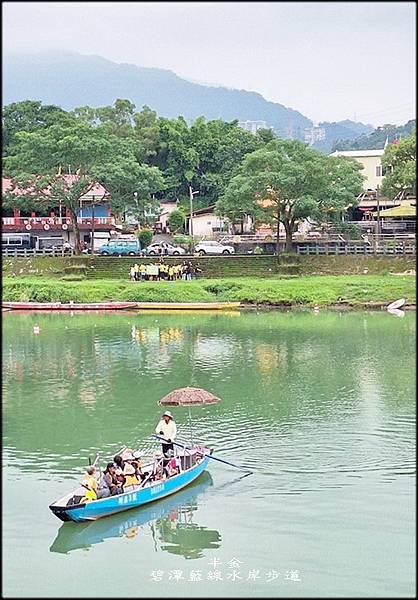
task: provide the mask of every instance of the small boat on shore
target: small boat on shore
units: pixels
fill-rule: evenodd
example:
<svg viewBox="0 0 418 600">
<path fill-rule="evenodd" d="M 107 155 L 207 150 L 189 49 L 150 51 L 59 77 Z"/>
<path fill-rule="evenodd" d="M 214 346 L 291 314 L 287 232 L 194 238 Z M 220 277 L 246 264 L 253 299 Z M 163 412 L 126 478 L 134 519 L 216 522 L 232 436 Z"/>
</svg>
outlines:
<svg viewBox="0 0 418 600">
<path fill-rule="evenodd" d="M 395 310 L 399 309 L 405 305 L 406 300 L 403 298 L 402 298 L 390 303 L 387 307 L 387 309 L 388 311 Z"/>
<path fill-rule="evenodd" d="M 49 507 L 53 514 L 63 521 L 85 522 L 92 521 L 133 508 L 139 507 L 177 492 L 197 479 L 205 470 L 209 461 L 207 454 L 211 454 L 213 450 L 203 449 L 199 446 L 191 449 L 186 449 L 178 455 L 184 468 L 181 468 L 179 473 L 163 480 L 159 480 L 149 483 L 145 478 L 145 485 L 139 484 L 136 489 L 99 499 L 82 502 L 78 504 L 68 504 L 74 495 L 74 490 L 58 500 L 52 503 Z M 147 475 L 147 467 L 144 467 L 143 472 Z M 152 469 L 151 463 L 148 469 Z"/>
<path fill-rule="evenodd" d="M 6 302 L 2 301 L 2 309 L 6 308 L 10 310 L 60 310 L 70 311 L 81 310 L 116 310 L 136 308 L 137 302 L 115 302 L 93 303 L 85 303 L 79 304 L 73 303 L 49 302 L 45 303 L 37 302 Z"/>
</svg>

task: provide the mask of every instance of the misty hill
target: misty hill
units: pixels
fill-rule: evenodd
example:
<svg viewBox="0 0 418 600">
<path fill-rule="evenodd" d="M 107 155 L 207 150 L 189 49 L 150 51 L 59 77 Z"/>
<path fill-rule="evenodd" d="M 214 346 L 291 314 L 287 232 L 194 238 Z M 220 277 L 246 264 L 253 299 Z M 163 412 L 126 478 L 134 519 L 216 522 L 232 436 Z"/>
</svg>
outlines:
<svg viewBox="0 0 418 600">
<path fill-rule="evenodd" d="M 191 121 L 202 115 L 209 119 L 221 118 L 225 120 L 264 120 L 280 134 L 285 135 L 288 128 L 298 131 L 311 125 L 311 121 L 297 111 L 276 103 L 266 101 L 260 94 L 248 91 L 201 85 L 184 80 L 171 71 L 153 68 L 144 68 L 126 64 L 118 64 L 96 56 L 86 56 L 66 52 L 52 53 L 48 52 L 34 55 L 10 55 L 3 63 L 3 104 L 29 99 L 40 100 L 45 103 L 58 105 L 67 110 L 84 105 L 95 107 L 113 104 L 115 98 L 126 98 L 133 102 L 139 111 L 146 104 L 162 116 L 174 118 L 180 115 Z"/>
<path fill-rule="evenodd" d="M 69 52 L 55 51 L 29 55 L 9 55 L 3 59 L 3 104 L 25 100 L 40 100 L 44 103 L 57 105 L 67 110 L 86 105 L 94 107 L 110 105 L 118 98 L 126 98 L 135 104 L 138 111 L 146 104 L 161 116 L 175 118 L 181 114 L 190 122 L 203 114 L 208 120 L 219 118 L 226 120 L 263 120 L 281 137 L 304 139 L 304 129 L 312 126 L 312 121 L 297 111 L 277 103 L 267 101 L 258 93 L 241 90 L 203 85 L 184 80 L 168 69 L 146 68 L 128 64 L 119 64 L 97 56 L 87 56 Z M 326 152 L 330 150 L 335 139 L 353 139 L 372 130 L 372 127 L 349 121 L 337 123 L 325 123 L 326 140 L 314 146 Z"/>
<path fill-rule="evenodd" d="M 323 122 L 319 123 L 319 127 L 325 129 L 325 139 L 317 141 L 311 146 L 318 150 L 320 150 L 326 153 L 330 153 L 333 149 L 336 141 L 348 143 L 362 135 L 366 135 L 373 131 L 373 126 L 351 121 L 350 119 L 337 122 Z"/>
<path fill-rule="evenodd" d="M 416 120 L 414 119 L 408 121 L 405 125 L 399 126 L 387 124 L 377 128 L 374 131 L 367 135 L 362 135 L 351 141 L 345 141 L 339 140 L 334 144 L 333 149 L 338 150 L 383 149 L 387 138 L 389 144 L 394 140 L 410 135 L 413 130 L 416 129 Z"/>
</svg>

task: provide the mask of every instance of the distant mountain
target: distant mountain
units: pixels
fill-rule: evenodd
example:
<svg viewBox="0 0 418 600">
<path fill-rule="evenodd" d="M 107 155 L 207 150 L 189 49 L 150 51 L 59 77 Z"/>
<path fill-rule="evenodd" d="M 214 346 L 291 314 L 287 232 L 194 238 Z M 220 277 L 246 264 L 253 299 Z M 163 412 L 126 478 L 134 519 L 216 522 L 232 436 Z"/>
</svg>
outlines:
<svg viewBox="0 0 418 600">
<path fill-rule="evenodd" d="M 367 135 L 362 135 L 351 141 L 344 141 L 340 139 L 335 143 L 333 149 L 336 150 L 356 150 L 383 149 L 387 139 L 389 144 L 390 143 L 397 139 L 410 135 L 413 130 L 416 129 L 416 120 L 414 119 L 408 121 L 405 125 L 399 126 L 387 124 L 377 128 L 372 132 Z"/>
<path fill-rule="evenodd" d="M 299 112 L 277 103 L 267 101 L 258 93 L 226 88 L 201 85 L 184 80 L 171 71 L 153 68 L 144 68 L 128 64 L 118 64 L 97 56 L 87 56 L 66 52 L 49 52 L 33 55 L 10 55 L 3 60 L 3 104 L 29 99 L 57 105 L 67 110 L 86 105 L 95 107 L 113 104 L 116 98 L 126 98 L 133 102 L 139 111 L 146 104 L 162 116 L 173 118 L 182 115 L 188 120 L 193 120 L 202 115 L 209 119 L 221 118 L 225 120 L 263 120 L 281 136 L 286 137 L 291 133 L 296 137 L 301 137 L 303 128 L 310 126 L 312 121 Z"/>
<path fill-rule="evenodd" d="M 180 115 L 190 122 L 203 114 L 208 120 L 219 118 L 229 121 L 236 119 L 241 121 L 261 120 L 274 129 L 278 136 L 305 140 L 305 129 L 312 128 L 313 122 L 298 111 L 266 100 L 259 93 L 206 85 L 185 80 L 168 70 L 153 68 L 144 68 L 129 64 L 119 64 L 97 56 L 87 56 L 65 51 L 51 51 L 30 55 L 3 55 L 3 104 L 25 100 L 40 100 L 44 103 L 57 105 L 67 110 L 86 105 L 94 107 L 110 105 L 118 98 L 126 98 L 135 104 L 138 111 L 146 104 L 161 116 L 175 118 Z M 325 139 L 315 142 L 313 147 L 326 152 L 330 152 L 336 140 L 351 140 L 373 130 L 372 126 L 346 120 L 335 123 L 324 122 L 319 125 L 325 130 Z"/>
</svg>

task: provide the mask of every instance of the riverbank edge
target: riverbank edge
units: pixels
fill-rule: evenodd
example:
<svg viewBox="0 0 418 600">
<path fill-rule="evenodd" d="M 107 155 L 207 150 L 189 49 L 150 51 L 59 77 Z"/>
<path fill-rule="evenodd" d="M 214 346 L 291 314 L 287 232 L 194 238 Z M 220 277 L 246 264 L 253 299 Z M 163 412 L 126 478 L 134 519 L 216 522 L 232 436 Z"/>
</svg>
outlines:
<svg viewBox="0 0 418 600">
<path fill-rule="evenodd" d="M 344 303 L 337 303 L 325 305 L 317 305 L 313 307 L 312 305 L 277 303 L 258 303 L 260 304 L 242 303 L 239 308 L 238 311 L 246 310 L 250 311 L 257 310 L 311 310 L 316 307 L 324 310 L 347 311 L 354 311 L 367 310 L 380 311 L 385 310 L 391 302 L 385 301 L 386 302 Z M 406 303 L 403 305 L 401 310 L 416 311 L 416 302 L 413 303 Z"/>
<path fill-rule="evenodd" d="M 38 310 L 46 309 L 71 310 L 72 304 L 78 310 L 123 309 L 143 309 L 190 310 L 191 304 L 197 308 L 213 310 L 215 306 L 225 306 L 247 310 L 330 308 L 336 310 L 381 310 L 397 299 L 405 298 L 405 309 L 414 309 L 416 304 L 416 276 L 372 275 L 332 275 L 289 278 L 280 278 L 267 280 L 260 278 L 234 278 L 213 280 L 199 279 L 189 282 L 117 282 L 113 280 L 73 281 L 35 277 L 3 278 L 2 308 L 7 308 L 13 303 L 36 304 Z M 67 305 L 59 308 L 51 304 Z M 19 310 L 27 308 L 12 307 Z"/>
<path fill-rule="evenodd" d="M 354 304 L 352 303 L 339 303 L 312 307 L 311 305 L 278 303 L 259 303 L 255 304 L 247 303 L 243 303 L 233 307 L 225 307 L 219 308 L 216 302 L 213 303 L 213 308 L 207 305 L 211 303 L 202 303 L 202 307 L 190 307 L 189 303 L 185 303 L 182 307 L 177 302 L 173 302 L 173 307 L 164 302 L 164 306 L 155 306 L 156 303 L 149 303 L 150 306 L 144 306 L 148 303 L 139 303 L 141 306 L 128 308 L 101 308 L 97 302 L 97 308 L 85 308 L 81 309 L 76 307 L 69 309 L 54 309 L 49 307 L 50 302 L 44 304 L 49 308 L 42 308 L 38 306 L 42 303 L 37 303 L 38 307 L 21 309 L 21 307 L 12 308 L 2 306 L 2 312 L 30 312 L 34 313 L 43 312 L 48 313 L 53 312 L 63 314 L 74 311 L 78 313 L 85 313 L 101 311 L 110 312 L 129 312 L 149 310 L 150 312 L 179 311 L 195 311 L 199 312 L 203 311 L 214 312 L 227 313 L 231 311 L 249 311 L 290 310 L 294 311 L 299 310 L 311 310 L 317 308 L 324 310 L 341 311 L 353 311 L 367 310 L 380 311 L 385 310 L 389 304 L 388 302 L 370 302 Z M 405 303 L 401 310 L 416 311 L 416 303 Z"/>
</svg>

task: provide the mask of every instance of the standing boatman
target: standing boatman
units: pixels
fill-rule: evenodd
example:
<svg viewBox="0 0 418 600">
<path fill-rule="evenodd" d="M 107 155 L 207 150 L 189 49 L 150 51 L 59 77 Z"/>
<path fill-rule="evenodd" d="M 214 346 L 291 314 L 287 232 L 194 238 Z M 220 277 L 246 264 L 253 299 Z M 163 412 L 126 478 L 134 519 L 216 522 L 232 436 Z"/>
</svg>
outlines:
<svg viewBox="0 0 418 600">
<path fill-rule="evenodd" d="M 170 411 L 165 411 L 155 430 L 156 434 L 164 437 L 167 441 L 166 443 L 162 442 L 162 451 L 165 457 L 169 456 L 168 455 L 168 451 L 172 449 L 174 453 L 173 444 L 172 443 L 176 436 L 177 432 L 177 428 L 172 415 Z"/>
</svg>

